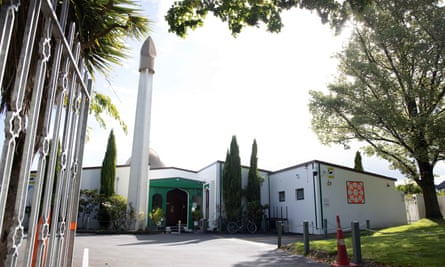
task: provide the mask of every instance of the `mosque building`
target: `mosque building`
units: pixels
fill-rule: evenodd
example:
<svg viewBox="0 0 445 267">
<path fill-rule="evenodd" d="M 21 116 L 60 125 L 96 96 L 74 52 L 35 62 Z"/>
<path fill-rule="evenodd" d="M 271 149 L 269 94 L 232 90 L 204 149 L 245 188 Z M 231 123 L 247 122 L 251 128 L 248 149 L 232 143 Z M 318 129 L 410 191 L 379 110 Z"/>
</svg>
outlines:
<svg viewBox="0 0 445 267">
<path fill-rule="evenodd" d="M 406 224 L 407 220 L 403 195 L 395 187 L 396 179 L 377 174 L 355 170 L 350 168 L 317 160 L 313 160 L 275 171 L 259 169 L 258 173 L 264 180 L 261 186 L 261 204 L 267 207 L 264 211 L 265 224 L 262 230 L 273 230 L 278 220 L 284 222 L 285 231 L 293 233 L 303 233 L 303 221 L 309 221 L 311 234 L 324 234 L 323 223 L 327 223 L 328 232 L 336 232 L 335 219 L 338 214 L 344 222 L 359 221 L 363 227 L 368 220 L 374 228 Z M 160 207 L 163 212 L 163 227 L 175 227 L 180 220 L 184 228 L 191 230 L 222 231 L 225 217 L 222 190 L 222 175 L 224 162 L 216 161 L 196 171 L 173 167 L 166 167 L 155 151 L 150 149 L 149 158 L 151 163 L 148 178 L 148 212 Z M 131 158 L 125 165 L 116 166 L 115 192 L 127 198 Z M 81 189 L 100 189 L 100 167 L 89 167 L 83 169 Z M 248 166 L 242 166 L 242 187 L 247 187 Z M 199 227 L 195 225 L 194 214 L 198 210 L 200 214 Z M 93 221 L 90 226 L 95 228 Z"/>
</svg>

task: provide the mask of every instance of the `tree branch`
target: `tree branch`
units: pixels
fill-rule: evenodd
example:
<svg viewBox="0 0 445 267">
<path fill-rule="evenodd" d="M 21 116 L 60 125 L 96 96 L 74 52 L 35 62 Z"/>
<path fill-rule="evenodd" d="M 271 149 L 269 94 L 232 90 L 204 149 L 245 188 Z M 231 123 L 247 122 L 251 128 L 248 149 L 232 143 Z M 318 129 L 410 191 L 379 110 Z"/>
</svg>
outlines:
<svg viewBox="0 0 445 267">
<path fill-rule="evenodd" d="M 103 8 L 101 13 L 99 14 L 101 15 L 103 15 L 108 14 L 106 13 L 114 7 L 114 0 L 109 0 L 109 1 Z"/>
</svg>

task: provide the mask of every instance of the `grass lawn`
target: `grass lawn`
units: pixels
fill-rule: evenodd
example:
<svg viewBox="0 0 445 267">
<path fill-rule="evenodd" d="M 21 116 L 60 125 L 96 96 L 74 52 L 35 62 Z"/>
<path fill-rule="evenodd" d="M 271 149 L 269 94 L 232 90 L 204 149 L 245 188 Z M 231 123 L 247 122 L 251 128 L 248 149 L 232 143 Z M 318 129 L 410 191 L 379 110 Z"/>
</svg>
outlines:
<svg viewBox="0 0 445 267">
<path fill-rule="evenodd" d="M 382 229 L 370 235 L 362 235 L 361 238 L 362 257 L 364 265 L 371 266 L 370 263 L 377 264 L 374 266 L 395 266 L 426 267 L 438 267 L 445 266 L 445 221 L 433 221 L 426 219 L 407 225 Z M 321 258 L 335 264 L 335 258 L 337 254 L 337 242 L 335 238 L 328 240 L 319 240 L 310 242 L 311 257 Z M 301 241 L 293 244 L 288 248 L 299 254 L 303 254 L 304 250 L 304 245 Z M 350 234 L 345 234 L 345 240 L 350 260 L 352 257 L 352 246 Z"/>
</svg>

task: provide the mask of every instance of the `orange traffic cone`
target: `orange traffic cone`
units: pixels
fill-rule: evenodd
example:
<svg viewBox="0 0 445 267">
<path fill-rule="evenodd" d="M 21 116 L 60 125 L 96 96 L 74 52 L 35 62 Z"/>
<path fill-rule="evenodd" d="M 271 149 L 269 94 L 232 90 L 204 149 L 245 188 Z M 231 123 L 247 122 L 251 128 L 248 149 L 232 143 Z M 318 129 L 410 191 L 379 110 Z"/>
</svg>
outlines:
<svg viewBox="0 0 445 267">
<path fill-rule="evenodd" d="M 339 216 L 336 216 L 337 224 L 337 258 L 336 263 L 331 265 L 333 267 L 340 267 L 355 266 L 359 266 L 355 264 L 354 263 L 350 263 L 348 257 L 346 247 L 344 240 L 343 233 L 341 227 L 340 220 Z"/>
</svg>

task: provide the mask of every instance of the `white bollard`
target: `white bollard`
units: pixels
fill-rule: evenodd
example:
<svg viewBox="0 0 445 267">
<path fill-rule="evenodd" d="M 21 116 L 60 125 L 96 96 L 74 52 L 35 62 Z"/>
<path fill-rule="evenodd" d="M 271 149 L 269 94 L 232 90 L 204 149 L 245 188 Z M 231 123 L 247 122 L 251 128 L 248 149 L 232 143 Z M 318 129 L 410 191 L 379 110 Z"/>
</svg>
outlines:
<svg viewBox="0 0 445 267">
<path fill-rule="evenodd" d="M 88 250 L 88 248 L 84 248 L 83 252 L 82 267 L 88 267 L 89 265 Z"/>
</svg>

